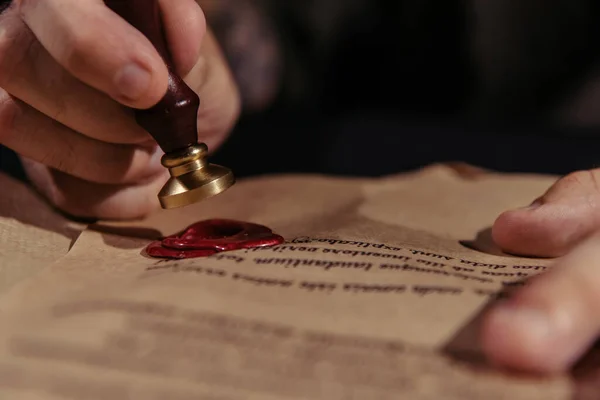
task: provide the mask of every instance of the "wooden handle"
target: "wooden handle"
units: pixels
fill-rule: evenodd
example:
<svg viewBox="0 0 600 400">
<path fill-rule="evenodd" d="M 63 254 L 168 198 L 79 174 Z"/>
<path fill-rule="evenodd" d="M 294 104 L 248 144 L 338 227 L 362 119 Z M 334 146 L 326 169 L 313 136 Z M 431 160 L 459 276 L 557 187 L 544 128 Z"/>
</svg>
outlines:
<svg viewBox="0 0 600 400">
<path fill-rule="evenodd" d="M 135 110 L 135 116 L 138 124 L 151 134 L 163 151 L 167 153 L 184 148 L 197 143 L 197 116 L 200 100 L 198 96 L 176 73 L 164 34 L 158 0 L 104 0 L 108 7 L 118 14 L 147 37 L 161 55 L 167 66 L 169 73 L 169 80 L 168 91 L 161 101 L 150 109 L 142 110 Z"/>
</svg>

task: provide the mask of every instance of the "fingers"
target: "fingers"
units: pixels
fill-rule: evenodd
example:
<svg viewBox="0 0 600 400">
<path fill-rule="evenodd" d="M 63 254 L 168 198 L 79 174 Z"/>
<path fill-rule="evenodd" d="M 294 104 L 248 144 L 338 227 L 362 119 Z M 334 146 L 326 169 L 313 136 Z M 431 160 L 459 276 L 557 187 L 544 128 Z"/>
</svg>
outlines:
<svg viewBox="0 0 600 400">
<path fill-rule="evenodd" d="M 154 146 L 146 148 L 135 146 L 112 144 L 95 140 L 80 134 L 58 123 L 24 103 L 13 98 L 0 88 L 0 143 L 22 155 L 77 177 L 99 183 L 120 183 L 135 182 L 156 174 L 162 172 L 163 168 L 160 163 L 161 152 Z"/>
<path fill-rule="evenodd" d="M 227 63 L 212 33 L 208 30 L 203 40 L 199 59 L 195 66 L 185 78 L 186 83 L 199 94 L 201 101 L 198 117 L 198 123 L 199 139 L 205 142 L 211 151 L 219 147 L 225 140 L 235 124 L 240 113 L 241 106 L 240 93 Z"/>
<path fill-rule="evenodd" d="M 561 179 L 556 183 L 540 198 L 530 206 L 522 209 L 509 211 L 501 215 L 496 221 L 493 228 L 493 237 L 497 244 L 505 251 L 514 254 L 545 257 L 555 257 L 563 255 L 591 234 L 600 228 L 600 169 L 576 172 Z"/>
<path fill-rule="evenodd" d="M 54 206 L 72 216 L 83 218 L 95 218 L 113 220 L 126 220 L 142 218 L 159 208 L 157 194 L 170 176 L 166 170 L 150 179 L 135 185 L 109 185 L 97 184 L 74 177 L 52 169 L 34 161 L 22 158 L 24 168 L 33 184 Z"/>
<path fill-rule="evenodd" d="M 0 86 L 11 94 L 52 118 L 74 130 L 92 138 L 113 143 L 139 143 L 151 141 L 150 135 L 135 123 L 132 112 L 99 91 L 87 85 L 72 75 L 54 60 L 16 13 L 9 12 L 1 16 L 3 32 L 0 36 Z M 180 73 L 186 75 L 197 62 L 205 29 L 205 23 L 203 14 L 194 0 L 181 0 L 164 7 L 163 17 L 167 38 L 172 47 L 171 52 Z M 222 61 L 222 68 L 226 68 L 226 64 Z"/>
<path fill-rule="evenodd" d="M 19 17 L 13 14 L 0 17 L 3 31 L 0 35 L 0 87 L 44 114 L 76 131 L 95 139 L 116 143 L 137 143 L 150 141 L 150 136 L 136 124 L 132 114 L 109 97 L 79 81 L 60 66 L 41 45 Z"/>
<path fill-rule="evenodd" d="M 166 66 L 158 53 L 147 39 L 139 32 L 113 12 L 101 0 L 20 0 L 18 8 L 22 18 L 38 40 L 59 64 L 75 77 L 90 86 L 110 96 L 121 103 L 134 108 L 148 108 L 157 103 L 164 95 L 167 89 L 168 77 Z"/>
<path fill-rule="evenodd" d="M 206 23 L 204 14 L 195 0 L 181 0 L 174 2 L 171 0 L 159 0 L 162 14 L 163 23 L 166 29 L 166 37 L 177 73 L 181 76 L 187 75 L 198 61 L 202 41 L 206 31 Z"/>
<path fill-rule="evenodd" d="M 500 365 L 527 371 L 541 373 L 557 373 L 568 369 L 593 343 L 600 331 L 600 237 L 596 235 L 585 242 L 557 264 L 551 271 L 535 278 L 504 304 L 498 306 L 489 313 L 484 320 L 481 335 L 484 350 L 491 360 Z"/>
</svg>

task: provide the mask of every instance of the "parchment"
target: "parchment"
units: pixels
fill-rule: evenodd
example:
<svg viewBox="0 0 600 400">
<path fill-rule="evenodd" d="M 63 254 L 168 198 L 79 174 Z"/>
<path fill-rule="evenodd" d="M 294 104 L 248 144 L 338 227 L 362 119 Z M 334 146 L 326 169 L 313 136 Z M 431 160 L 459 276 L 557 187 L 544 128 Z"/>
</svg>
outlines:
<svg viewBox="0 0 600 400">
<path fill-rule="evenodd" d="M 527 205 L 554 181 L 554 177 L 503 175 L 435 166 L 417 172 L 380 179 L 346 179 L 318 176 L 280 176 L 256 178 L 240 182 L 224 194 L 185 209 L 162 211 L 144 221 L 124 224 L 99 223 L 82 232 L 68 253 L 34 276 L 17 284 L 0 302 L 0 398 L 15 399 L 509 399 L 594 399 L 600 396 L 594 382 L 595 370 L 583 365 L 577 373 L 549 378 L 518 376 L 493 369 L 484 362 L 477 345 L 478 316 L 494 299 L 548 268 L 552 260 L 524 259 L 501 254 L 489 240 L 489 228 L 501 210 Z M 177 232 L 196 221 L 212 217 L 237 219 L 266 225 L 286 238 L 286 244 L 271 248 L 223 253 L 207 258 L 179 261 L 164 261 L 145 257 L 142 250 L 152 239 Z"/>
<path fill-rule="evenodd" d="M 67 253 L 71 245 L 85 226 L 79 223 L 74 223 L 63 217 L 53 210 L 35 193 L 30 190 L 26 185 L 3 174 L 0 175 L 0 296 L 16 283 L 34 274 Z"/>
</svg>

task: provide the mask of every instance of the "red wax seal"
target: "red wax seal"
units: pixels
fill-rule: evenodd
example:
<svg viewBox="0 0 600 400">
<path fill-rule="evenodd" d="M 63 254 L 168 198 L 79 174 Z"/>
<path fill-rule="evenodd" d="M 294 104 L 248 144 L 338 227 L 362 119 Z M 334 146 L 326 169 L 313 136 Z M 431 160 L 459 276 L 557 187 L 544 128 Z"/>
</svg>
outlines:
<svg viewBox="0 0 600 400">
<path fill-rule="evenodd" d="M 180 259 L 202 257 L 206 257 L 220 252 L 251 248 L 273 246 L 283 243 L 284 239 L 265 226 L 251 223 L 224 219 L 212 219 L 195 223 L 179 234 L 170 236 L 158 241 L 150 243 L 146 248 L 146 252 L 149 256 L 163 258 Z"/>
</svg>

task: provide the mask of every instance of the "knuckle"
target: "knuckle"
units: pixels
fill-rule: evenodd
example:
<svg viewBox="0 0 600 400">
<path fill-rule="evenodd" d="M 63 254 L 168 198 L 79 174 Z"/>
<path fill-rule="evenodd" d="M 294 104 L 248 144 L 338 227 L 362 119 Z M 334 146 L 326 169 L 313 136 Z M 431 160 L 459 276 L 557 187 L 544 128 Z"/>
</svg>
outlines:
<svg viewBox="0 0 600 400">
<path fill-rule="evenodd" d="M 63 40 L 62 47 L 62 51 L 59 57 L 64 67 L 73 73 L 78 73 L 83 69 L 86 63 L 88 49 L 94 48 L 94 41 L 98 39 L 84 32 L 79 32 L 71 31 Z"/>
<path fill-rule="evenodd" d="M 557 182 L 556 186 L 556 190 L 566 190 L 579 188 L 583 188 L 590 189 L 594 191 L 600 191 L 600 184 L 599 177 L 597 175 L 600 171 L 598 170 L 581 170 L 570 173 L 563 177 Z"/>
<path fill-rule="evenodd" d="M 589 176 L 588 171 L 585 171 L 581 170 L 583 171 L 578 171 L 572 172 L 568 174 L 562 178 L 562 182 L 566 184 L 577 184 L 577 185 L 581 184 L 586 181 Z"/>
<path fill-rule="evenodd" d="M 575 188 L 583 185 L 585 181 L 589 178 L 587 172 L 588 171 L 576 171 L 568 174 L 564 176 L 554 185 L 553 189 L 559 191 L 567 190 L 570 188 Z"/>
<path fill-rule="evenodd" d="M 576 171 L 568 174 L 561 179 L 562 184 L 578 184 L 581 182 L 582 176 L 582 172 L 584 171 Z"/>
</svg>

